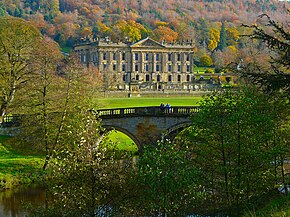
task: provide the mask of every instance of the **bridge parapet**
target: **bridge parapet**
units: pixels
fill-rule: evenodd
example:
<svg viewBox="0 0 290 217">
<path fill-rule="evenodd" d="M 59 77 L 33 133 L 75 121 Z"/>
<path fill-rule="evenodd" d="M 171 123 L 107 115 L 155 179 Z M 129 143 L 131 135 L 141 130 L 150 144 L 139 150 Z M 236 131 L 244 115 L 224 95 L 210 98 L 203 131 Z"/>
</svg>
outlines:
<svg viewBox="0 0 290 217">
<path fill-rule="evenodd" d="M 189 116 L 194 113 L 196 113 L 200 110 L 198 106 L 173 106 L 169 108 L 161 108 L 158 106 L 152 106 L 150 107 L 139 107 L 125 108 L 105 109 L 97 110 L 98 114 L 101 118 L 107 118 L 125 116 L 177 116 Z"/>
</svg>

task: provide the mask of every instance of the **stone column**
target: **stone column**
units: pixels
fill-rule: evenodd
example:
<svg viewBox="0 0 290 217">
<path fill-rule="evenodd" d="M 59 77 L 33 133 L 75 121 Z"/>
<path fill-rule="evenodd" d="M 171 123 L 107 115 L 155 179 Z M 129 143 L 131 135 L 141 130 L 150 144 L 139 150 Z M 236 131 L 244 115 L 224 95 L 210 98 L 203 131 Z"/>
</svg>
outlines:
<svg viewBox="0 0 290 217">
<path fill-rule="evenodd" d="M 154 72 L 155 71 L 156 59 L 156 54 L 157 53 L 153 52 L 151 58 L 152 61 L 151 68 L 150 72 Z"/>
</svg>

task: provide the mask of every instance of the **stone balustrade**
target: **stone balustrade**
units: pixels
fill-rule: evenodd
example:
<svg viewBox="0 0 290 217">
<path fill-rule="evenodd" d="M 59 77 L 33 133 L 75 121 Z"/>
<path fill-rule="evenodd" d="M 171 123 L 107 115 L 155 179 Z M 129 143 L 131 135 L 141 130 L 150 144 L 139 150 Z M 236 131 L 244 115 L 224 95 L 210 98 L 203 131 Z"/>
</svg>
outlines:
<svg viewBox="0 0 290 217">
<path fill-rule="evenodd" d="M 107 109 L 103 109 L 97 110 L 98 114 L 101 118 L 108 118 L 116 116 L 165 116 L 163 115 L 170 116 L 189 116 L 193 113 L 197 113 L 199 111 L 199 107 L 197 106 L 173 106 L 169 108 L 162 108 L 158 106 L 152 106 L 150 107 L 141 107 L 123 108 Z"/>
</svg>

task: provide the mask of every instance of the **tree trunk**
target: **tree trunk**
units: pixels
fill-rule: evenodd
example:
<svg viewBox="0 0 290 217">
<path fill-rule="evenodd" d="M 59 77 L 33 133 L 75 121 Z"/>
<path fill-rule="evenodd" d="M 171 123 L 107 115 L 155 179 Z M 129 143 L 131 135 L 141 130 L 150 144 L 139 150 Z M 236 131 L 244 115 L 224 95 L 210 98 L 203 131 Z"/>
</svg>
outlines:
<svg viewBox="0 0 290 217">
<path fill-rule="evenodd" d="M 7 110 L 10 105 L 12 102 L 14 98 L 16 90 L 16 85 L 14 81 L 10 91 L 8 96 L 6 96 L 7 98 L 8 99 L 4 99 L 2 104 L 1 106 L 0 113 L 1 115 L 0 119 L 0 123 L 2 123 L 3 122 L 6 115 Z M 4 95 L 3 97 L 5 97 Z"/>
</svg>

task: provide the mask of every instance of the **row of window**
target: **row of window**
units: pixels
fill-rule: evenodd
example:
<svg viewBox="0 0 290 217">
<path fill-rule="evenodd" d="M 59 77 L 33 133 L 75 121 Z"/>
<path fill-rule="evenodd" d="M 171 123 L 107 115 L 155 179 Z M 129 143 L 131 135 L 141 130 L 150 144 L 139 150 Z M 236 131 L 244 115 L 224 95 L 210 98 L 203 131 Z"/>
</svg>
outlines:
<svg viewBox="0 0 290 217">
<path fill-rule="evenodd" d="M 168 53 L 167 55 L 167 59 L 168 61 L 172 61 L 173 57 L 173 53 Z M 161 60 L 161 54 L 157 53 L 155 55 L 155 60 L 157 61 Z M 135 53 L 135 57 L 134 59 L 138 61 L 141 54 L 139 53 Z M 108 53 L 103 53 L 103 60 L 108 60 Z M 123 52 L 121 58 L 122 60 L 126 60 L 126 54 L 127 53 Z M 145 61 L 148 61 L 149 59 L 149 53 L 145 53 Z M 179 53 L 177 53 L 177 61 L 181 61 L 181 54 Z M 185 54 L 185 57 L 186 61 L 189 61 L 190 59 L 189 55 L 187 54 Z M 117 58 L 117 54 L 115 53 L 113 53 L 113 60 L 116 60 Z"/>
<path fill-rule="evenodd" d="M 168 82 L 172 82 L 174 77 L 173 75 L 168 75 L 167 80 Z M 148 73 L 145 77 L 145 81 L 150 81 L 150 76 Z M 158 74 L 156 78 L 157 82 L 160 82 L 161 80 L 161 76 L 159 75 Z M 177 81 L 180 82 L 181 82 L 181 75 L 177 75 Z M 187 75 L 186 77 L 186 81 L 189 82 L 190 80 L 190 75 Z M 135 78 L 136 81 L 139 81 L 139 75 L 136 75 Z M 126 79 L 126 75 L 123 75 L 123 81 L 127 80 Z"/>
<path fill-rule="evenodd" d="M 157 64 L 155 69 L 156 69 L 155 71 L 159 72 L 161 68 L 159 64 Z M 147 64 L 146 63 L 144 69 L 147 73 L 149 70 L 149 65 Z M 126 64 L 122 64 L 122 71 L 126 71 Z M 172 72 L 172 65 L 168 65 L 168 72 Z M 177 72 L 181 72 L 181 65 L 177 65 Z M 190 72 L 190 65 L 186 65 L 186 72 Z M 113 71 L 117 71 L 117 65 L 115 64 L 113 64 Z M 139 65 L 137 64 L 135 64 L 135 71 L 139 71 Z M 107 64 L 105 62 L 103 65 L 104 70 L 105 69 L 107 68 Z"/>
</svg>

